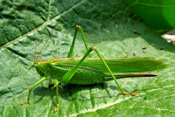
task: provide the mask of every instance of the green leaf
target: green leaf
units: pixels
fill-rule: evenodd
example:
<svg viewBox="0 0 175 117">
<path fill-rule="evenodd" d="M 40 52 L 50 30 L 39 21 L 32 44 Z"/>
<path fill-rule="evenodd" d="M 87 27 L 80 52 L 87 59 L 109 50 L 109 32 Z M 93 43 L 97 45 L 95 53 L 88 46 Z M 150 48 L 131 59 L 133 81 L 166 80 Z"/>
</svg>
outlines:
<svg viewBox="0 0 175 117">
<path fill-rule="evenodd" d="M 123 0 L 112 1 L 102 0 L 76 0 L 72 3 L 70 0 L 56 1 L 52 0 L 48 1 L 33 1 L 26 0 L 28 11 L 25 9 L 23 1 L 10 1 L 2 0 L 0 3 L 1 12 L 0 27 L 0 79 L 0 112 L 2 116 L 55 116 L 128 116 L 171 116 L 175 115 L 175 89 L 174 84 L 175 68 L 174 66 L 175 62 L 174 57 L 175 47 L 168 43 L 157 33 L 152 30 L 142 21 L 130 12 L 131 10 Z M 53 58 L 64 58 L 67 56 L 73 36 L 74 31 L 77 24 L 83 28 L 88 45 L 92 45 L 97 48 L 104 58 L 120 58 L 127 54 L 129 57 L 133 57 L 133 52 L 135 51 L 137 57 L 154 57 L 157 59 L 162 60 L 168 65 L 165 70 L 151 72 L 159 76 L 152 78 L 142 78 L 122 79 L 118 80 L 124 90 L 130 92 L 139 92 L 142 94 L 135 96 L 123 96 L 114 81 L 110 81 L 99 84 L 83 86 L 75 85 L 67 85 L 69 86 L 59 88 L 59 102 L 60 104 L 58 113 L 53 112 L 56 104 L 55 88 L 48 88 L 49 80 L 38 86 L 32 90 L 30 98 L 30 104 L 20 105 L 20 102 L 26 101 L 29 87 L 41 78 L 34 68 L 35 38 L 36 33 L 37 45 L 37 54 L 38 54 L 51 33 L 54 32 L 50 39 L 41 53 L 38 60 L 45 60 Z M 74 51 L 74 57 L 82 57 L 86 51 L 83 44 L 80 33 L 79 32 Z M 29 13 L 33 22 L 35 28 L 33 29 L 28 13 Z M 61 16 L 64 17 L 54 31 L 55 27 L 59 21 Z M 142 47 L 147 46 L 146 53 L 143 52 Z M 97 58 L 96 54 L 92 53 L 93 58 Z M 135 31 L 140 32 L 140 35 L 133 33 Z M 159 50 L 163 45 L 165 50 Z"/>
<path fill-rule="evenodd" d="M 175 1 L 171 0 L 126 0 L 137 14 L 142 18 L 143 18 L 145 22 L 155 29 L 161 32 L 165 32 L 171 30 L 175 28 L 175 16 L 174 12 L 175 8 Z"/>
</svg>

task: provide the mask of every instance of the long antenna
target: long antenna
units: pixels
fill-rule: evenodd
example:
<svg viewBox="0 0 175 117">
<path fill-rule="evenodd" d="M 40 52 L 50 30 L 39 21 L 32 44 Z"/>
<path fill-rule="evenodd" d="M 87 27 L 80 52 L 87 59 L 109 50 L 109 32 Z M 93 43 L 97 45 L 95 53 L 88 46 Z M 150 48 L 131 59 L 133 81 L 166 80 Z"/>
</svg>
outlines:
<svg viewBox="0 0 175 117">
<path fill-rule="evenodd" d="M 35 51 L 34 58 L 34 62 L 36 61 L 36 57 L 37 43 L 35 31 L 35 28 L 34 23 L 33 23 L 30 15 L 28 11 L 28 8 L 26 4 L 25 0 L 23 0 L 25 8 L 26 8 L 30 21 L 32 25 L 33 31 L 34 29 L 35 42 Z"/>
<path fill-rule="evenodd" d="M 43 49 L 47 43 L 48 41 L 51 37 L 55 31 L 57 26 L 58 26 L 58 25 L 63 19 L 65 15 L 71 7 L 73 3 L 73 0 L 70 6 L 69 4 L 69 6 L 63 16 L 61 16 L 61 18 L 55 27 L 53 31 L 50 35 L 49 37 L 44 44 L 37 57 L 36 60 L 37 61 L 39 56 L 41 53 Z"/>
<path fill-rule="evenodd" d="M 39 56 L 44 48 L 48 41 L 51 37 L 55 31 L 58 25 L 63 19 L 65 15 L 71 7 L 73 3 L 73 0 L 72 1 L 72 2 L 67 9 L 63 16 L 61 16 L 61 18 L 55 27 L 53 31 L 50 35 L 49 37 L 44 44 L 39 53 L 36 57 L 36 55 L 37 43 L 35 31 L 35 28 L 30 15 L 29 12 L 27 12 L 29 17 L 34 31 L 35 41 L 35 49 L 34 62 L 36 62 L 37 61 Z M 28 10 L 25 0 L 23 0 L 26 10 L 28 11 Z"/>
</svg>

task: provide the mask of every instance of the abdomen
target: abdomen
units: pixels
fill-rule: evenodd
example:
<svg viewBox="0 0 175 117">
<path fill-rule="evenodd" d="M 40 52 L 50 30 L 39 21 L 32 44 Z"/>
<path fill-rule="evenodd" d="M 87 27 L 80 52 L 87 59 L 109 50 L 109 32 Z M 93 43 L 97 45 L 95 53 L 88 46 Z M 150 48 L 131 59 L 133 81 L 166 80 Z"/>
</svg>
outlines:
<svg viewBox="0 0 175 117">
<path fill-rule="evenodd" d="M 85 85 L 97 83 L 101 83 L 105 81 L 107 81 L 104 76 L 106 75 L 103 72 L 89 68 L 83 67 L 78 68 L 77 70 L 71 79 L 68 83 L 69 84 L 74 84 Z M 50 76 L 53 78 L 59 80 L 57 81 L 61 81 L 61 79 L 71 68 L 72 70 L 73 65 L 72 67 L 68 66 L 70 67 L 66 66 L 67 67 L 63 66 L 57 66 L 49 65 L 50 72 Z"/>
</svg>

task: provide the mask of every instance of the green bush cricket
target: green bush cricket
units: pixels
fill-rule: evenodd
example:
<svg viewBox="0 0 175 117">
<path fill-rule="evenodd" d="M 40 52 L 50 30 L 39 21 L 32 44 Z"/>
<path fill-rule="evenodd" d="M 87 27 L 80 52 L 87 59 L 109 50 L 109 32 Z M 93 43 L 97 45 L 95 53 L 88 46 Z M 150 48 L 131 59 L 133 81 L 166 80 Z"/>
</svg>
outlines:
<svg viewBox="0 0 175 117">
<path fill-rule="evenodd" d="M 39 55 L 40 55 L 42 50 L 47 42 L 50 38 L 50 36 L 37 56 L 36 55 L 36 48 L 35 46 L 35 50 L 34 65 L 37 71 L 41 76 L 42 78 L 30 87 L 26 102 L 22 102 L 21 105 L 29 103 L 29 101 L 31 90 L 40 84 L 44 81 L 50 76 L 52 79 L 52 83 L 56 85 L 56 104 L 55 112 L 59 110 L 58 93 L 58 86 L 60 85 L 75 84 L 82 85 L 86 85 L 106 82 L 104 81 L 114 80 L 117 85 L 122 93 L 123 95 L 129 94 L 124 91 L 118 82 L 117 79 L 121 78 L 142 77 L 153 77 L 157 75 L 149 74 L 129 74 L 117 75 L 117 73 L 136 72 L 136 73 L 141 72 L 151 71 L 160 69 L 165 68 L 165 64 L 160 60 L 156 60 L 153 58 L 144 57 L 126 58 L 103 58 L 99 51 L 94 47 L 93 46 L 89 47 L 86 41 L 83 30 L 82 30 L 81 26 L 77 25 L 76 26 L 76 27 L 73 40 L 67 58 L 63 58 L 44 60 L 38 60 Z M 77 34 L 80 29 L 80 31 L 85 47 L 87 51 L 86 52 L 82 58 L 72 58 L 73 54 L 73 51 L 77 35 Z M 90 52 L 95 51 L 99 58 L 91 58 Z M 136 95 L 136 93 L 131 93 L 132 96 Z M 25 4 L 26 10 L 27 10 L 27 6 Z M 30 13 L 29 16 L 30 18 Z M 35 40 L 36 41 L 36 37 Z M 35 44 L 36 47 L 36 43 Z"/>
</svg>

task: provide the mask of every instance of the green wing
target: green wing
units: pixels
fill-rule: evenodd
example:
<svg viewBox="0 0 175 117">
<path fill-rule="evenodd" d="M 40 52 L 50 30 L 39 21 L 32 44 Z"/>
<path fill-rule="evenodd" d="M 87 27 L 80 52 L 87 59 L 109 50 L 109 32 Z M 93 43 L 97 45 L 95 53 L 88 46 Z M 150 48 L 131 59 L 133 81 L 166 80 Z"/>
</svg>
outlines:
<svg viewBox="0 0 175 117">
<path fill-rule="evenodd" d="M 117 73 L 127 73 L 140 72 L 144 72 L 156 70 L 162 69 L 166 67 L 166 64 L 161 60 L 155 60 L 154 58 L 144 57 L 139 57 L 141 58 L 136 57 L 134 58 L 124 58 L 120 59 L 112 58 L 105 58 L 105 60 L 111 70 L 114 74 Z M 80 68 L 90 70 L 98 71 L 103 72 L 108 72 L 104 65 L 101 61 L 100 59 L 94 58 L 88 58 L 81 64 Z M 81 58 L 72 58 L 68 59 L 67 58 L 63 59 L 57 59 L 54 63 L 54 65 L 59 66 L 68 67 L 72 67 L 74 66 L 79 62 Z"/>
</svg>

